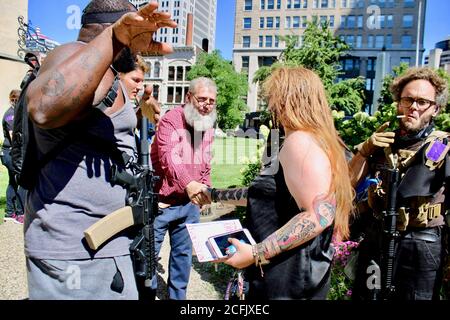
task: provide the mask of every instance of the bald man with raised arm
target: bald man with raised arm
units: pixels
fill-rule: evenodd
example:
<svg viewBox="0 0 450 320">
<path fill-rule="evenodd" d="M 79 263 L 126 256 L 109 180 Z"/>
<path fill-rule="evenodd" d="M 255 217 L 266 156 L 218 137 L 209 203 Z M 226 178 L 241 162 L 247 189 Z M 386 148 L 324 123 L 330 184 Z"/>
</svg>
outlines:
<svg viewBox="0 0 450 320">
<path fill-rule="evenodd" d="M 82 25 L 77 42 L 69 43 L 56 48 L 47 56 L 37 77 L 29 86 L 26 95 L 29 114 L 32 123 L 39 158 L 51 152 L 54 156 L 41 167 L 36 183 L 29 193 L 26 204 L 25 233 L 25 251 L 27 259 L 29 299 L 74 299 L 93 300 L 137 299 L 138 295 L 129 248 L 132 236 L 124 232 L 111 239 L 97 250 L 90 250 L 82 232 L 105 216 L 125 206 L 126 190 L 120 186 L 111 183 L 111 168 L 114 164 L 121 170 L 127 170 L 124 157 L 117 157 L 117 153 L 136 157 L 136 148 L 133 133 L 137 123 L 134 105 L 129 99 L 123 86 L 111 65 L 123 48 L 130 47 L 133 53 L 144 52 L 163 54 L 173 51 L 169 45 L 152 41 L 152 36 L 161 27 L 176 27 L 169 14 L 157 11 L 158 3 L 152 2 L 138 10 L 126 0 L 92 0 L 83 11 Z M 140 105 L 144 113 L 154 121 L 158 119 L 159 108 L 151 96 L 151 89 L 148 89 Z"/>
</svg>

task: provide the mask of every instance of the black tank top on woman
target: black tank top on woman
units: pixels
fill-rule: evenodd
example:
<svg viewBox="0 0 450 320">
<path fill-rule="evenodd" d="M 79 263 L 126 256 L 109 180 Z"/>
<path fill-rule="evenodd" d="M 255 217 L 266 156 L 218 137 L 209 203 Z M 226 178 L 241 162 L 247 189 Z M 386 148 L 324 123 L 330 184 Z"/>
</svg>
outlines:
<svg viewBox="0 0 450 320">
<path fill-rule="evenodd" d="M 249 292 L 247 296 L 248 300 L 267 299 L 326 299 L 329 288 L 331 266 L 334 250 L 331 245 L 333 230 L 332 225 L 315 238 L 300 246 L 282 253 L 270 260 L 270 264 L 263 266 L 264 277 L 261 277 L 261 270 L 253 266 L 246 268 L 246 277 L 249 282 Z M 274 175 L 260 175 L 254 180 L 249 189 L 246 220 L 245 224 L 253 236 L 256 242 L 260 242 L 284 225 L 296 215 L 305 209 L 299 208 L 288 190 L 280 164 L 278 172 Z"/>
</svg>

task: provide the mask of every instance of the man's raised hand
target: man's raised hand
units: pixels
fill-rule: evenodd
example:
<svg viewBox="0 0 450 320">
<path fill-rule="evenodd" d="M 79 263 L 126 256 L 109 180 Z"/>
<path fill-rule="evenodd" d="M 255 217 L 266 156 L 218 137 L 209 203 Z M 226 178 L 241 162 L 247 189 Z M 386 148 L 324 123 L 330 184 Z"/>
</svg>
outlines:
<svg viewBox="0 0 450 320">
<path fill-rule="evenodd" d="M 157 125 L 160 118 L 161 109 L 159 104 L 157 100 L 152 96 L 153 91 L 151 86 L 146 86 L 144 90 L 144 93 L 142 97 L 139 102 L 139 105 L 141 109 L 142 115 L 149 119 L 149 121 L 156 125 Z"/>
<path fill-rule="evenodd" d="M 130 48 L 134 53 L 147 52 L 162 54 L 170 53 L 173 51 L 171 46 L 165 43 L 161 43 L 153 41 L 153 35 L 159 28 L 176 28 L 177 26 L 176 22 L 170 19 L 170 14 L 166 12 L 157 12 L 158 4 L 157 2 L 150 2 L 136 12 L 130 12 L 121 17 L 112 27 L 115 38 L 123 45 Z"/>
</svg>

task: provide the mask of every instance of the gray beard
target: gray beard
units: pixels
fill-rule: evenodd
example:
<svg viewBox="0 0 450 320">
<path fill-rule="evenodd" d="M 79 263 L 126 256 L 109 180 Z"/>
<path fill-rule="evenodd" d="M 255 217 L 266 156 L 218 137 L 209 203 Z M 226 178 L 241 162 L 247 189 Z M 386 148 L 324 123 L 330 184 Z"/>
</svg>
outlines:
<svg viewBox="0 0 450 320">
<path fill-rule="evenodd" d="M 209 129 L 213 128 L 217 118 L 217 112 L 215 108 L 210 114 L 204 116 L 199 113 L 195 108 L 192 103 L 189 103 L 184 106 L 183 110 L 184 114 L 187 124 L 191 126 L 195 131 L 202 132 L 206 131 Z"/>
</svg>

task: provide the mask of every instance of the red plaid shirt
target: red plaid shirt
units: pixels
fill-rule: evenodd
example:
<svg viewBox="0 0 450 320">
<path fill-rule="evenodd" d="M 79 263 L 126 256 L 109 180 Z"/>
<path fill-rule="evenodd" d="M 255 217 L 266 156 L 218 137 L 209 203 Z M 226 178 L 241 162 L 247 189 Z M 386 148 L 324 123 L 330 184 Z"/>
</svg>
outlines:
<svg viewBox="0 0 450 320">
<path fill-rule="evenodd" d="M 210 174 L 211 170 L 212 145 L 214 137 L 214 129 L 210 129 L 203 133 L 194 131 L 186 122 L 182 107 L 178 107 L 166 113 L 159 122 L 159 126 L 153 143 L 151 149 L 151 158 L 155 174 L 161 178 L 157 184 L 156 191 L 159 192 L 161 202 L 172 205 L 180 205 L 188 203 L 190 201 L 185 191 L 186 187 L 190 182 L 195 181 L 211 186 Z"/>
</svg>

